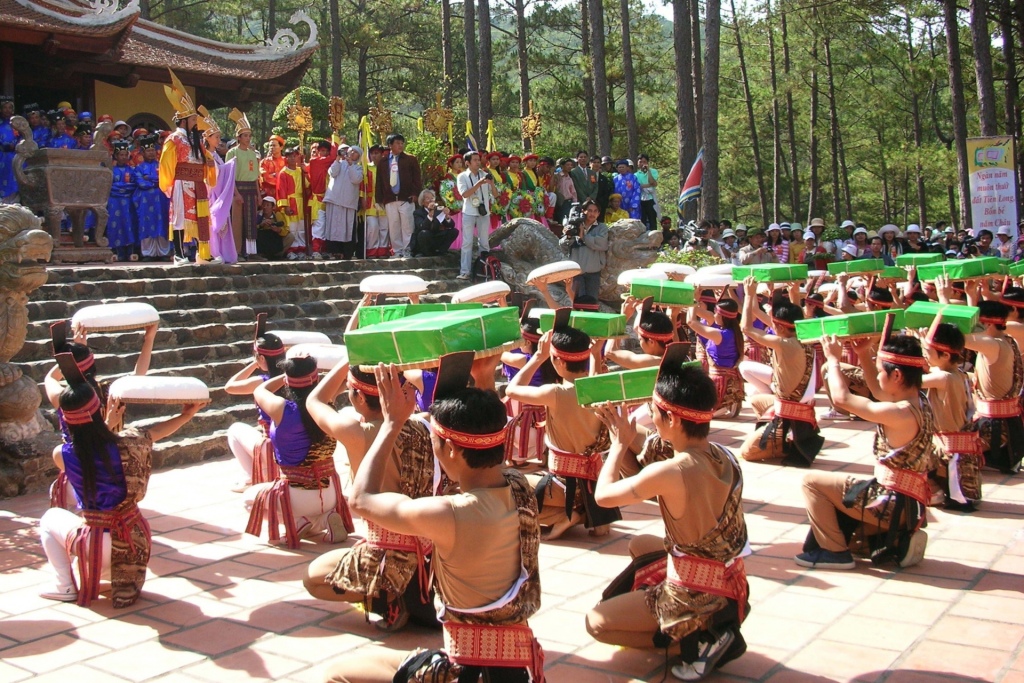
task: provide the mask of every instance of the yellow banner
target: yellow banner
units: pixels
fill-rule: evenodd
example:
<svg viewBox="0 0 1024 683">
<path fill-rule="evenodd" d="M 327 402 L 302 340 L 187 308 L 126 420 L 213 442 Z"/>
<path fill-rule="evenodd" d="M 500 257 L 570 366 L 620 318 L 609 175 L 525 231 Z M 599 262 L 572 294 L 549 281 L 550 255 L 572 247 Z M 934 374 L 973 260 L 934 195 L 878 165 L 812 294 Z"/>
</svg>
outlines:
<svg viewBox="0 0 1024 683">
<path fill-rule="evenodd" d="M 981 230 L 988 230 L 995 236 L 1000 228 L 1008 227 L 1015 242 L 1017 235 L 1017 193 L 1014 142 L 1012 136 L 994 136 L 981 138 L 968 138 L 967 149 L 973 235 L 977 237 Z"/>
</svg>

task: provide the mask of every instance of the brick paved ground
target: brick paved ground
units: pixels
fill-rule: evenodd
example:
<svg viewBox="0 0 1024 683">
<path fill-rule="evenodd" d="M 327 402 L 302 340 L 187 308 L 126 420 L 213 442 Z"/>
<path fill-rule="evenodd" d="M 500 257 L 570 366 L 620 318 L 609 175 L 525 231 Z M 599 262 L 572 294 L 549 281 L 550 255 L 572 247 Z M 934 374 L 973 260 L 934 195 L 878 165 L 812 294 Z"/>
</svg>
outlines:
<svg viewBox="0 0 1024 683">
<path fill-rule="evenodd" d="M 34 526 L 48 503 L 39 495 L 0 502 L 0 683 L 32 679 L 34 683 L 157 680 L 169 682 L 259 680 L 320 681 L 326 660 L 368 647 L 400 649 L 439 645 L 439 635 L 415 629 L 384 637 L 351 606 L 316 602 L 303 591 L 300 578 L 307 562 L 328 547 L 305 542 L 301 551 L 273 548 L 240 532 L 246 522 L 239 495 L 228 490 L 239 474 L 232 461 L 222 460 L 156 473 L 142 507 L 155 532 L 150 574 L 141 598 L 131 609 L 114 612 L 105 598 L 89 610 L 37 598 L 38 587 L 49 579 Z M 747 560 L 753 608 L 743 630 L 751 649 L 712 681 L 828 682 L 837 681 L 908 683 L 967 680 L 1024 683 L 1024 474 L 1014 479 L 987 472 L 984 510 L 969 516 L 930 512 L 928 558 L 919 566 L 895 574 L 862 564 L 853 572 L 816 572 L 799 569 L 791 560 L 807 533 L 798 471 L 744 463 L 747 522 L 755 555 Z M 623 650 L 595 643 L 585 631 L 583 617 L 609 580 L 626 565 L 628 539 L 636 533 L 661 533 L 662 525 L 654 504 L 631 506 L 610 536 L 594 541 L 581 530 L 541 549 L 543 607 L 531 623 L 547 652 L 547 676 L 552 683 L 597 683 L 663 679 L 662 658 L 658 653 Z M 837 423 L 824 429 L 829 442 L 816 467 L 869 475 L 871 435 L 861 423 Z M 718 423 L 713 439 L 734 447 L 750 429 L 750 423 Z"/>
</svg>

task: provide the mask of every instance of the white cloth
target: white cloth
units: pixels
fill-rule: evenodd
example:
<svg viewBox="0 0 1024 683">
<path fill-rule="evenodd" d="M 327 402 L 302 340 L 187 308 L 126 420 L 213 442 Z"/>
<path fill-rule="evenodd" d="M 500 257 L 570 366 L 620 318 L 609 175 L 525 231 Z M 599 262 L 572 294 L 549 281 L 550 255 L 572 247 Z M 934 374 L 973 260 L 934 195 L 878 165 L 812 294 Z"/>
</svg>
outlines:
<svg viewBox="0 0 1024 683">
<path fill-rule="evenodd" d="M 39 522 L 39 530 L 41 542 L 48 561 L 55 573 L 57 588 L 62 591 L 72 588 L 74 584 L 72 569 L 74 548 L 70 545 L 69 540 L 74 532 L 85 523 L 82 518 L 62 508 L 51 508 L 44 513 Z M 109 533 L 104 533 L 103 541 L 101 580 L 109 580 L 111 557 L 111 539 Z"/>
<path fill-rule="evenodd" d="M 143 257 L 167 257 L 172 251 L 172 246 L 167 238 L 162 236 L 155 238 L 143 238 L 141 241 L 141 252 Z"/>
<path fill-rule="evenodd" d="M 327 518 L 334 509 L 340 492 L 336 492 L 333 485 L 325 489 L 317 490 L 309 490 L 293 487 L 288 489 L 296 529 L 301 531 L 307 520 L 311 524 L 310 533 L 320 532 L 327 529 Z M 259 492 L 274 485 L 273 481 L 249 487 L 243 494 L 243 500 L 246 510 L 251 509 Z"/>
<path fill-rule="evenodd" d="M 462 233 L 460 271 L 460 275 L 471 275 L 473 258 L 482 252 L 489 251 L 490 216 L 467 215 L 463 211 L 462 224 Z M 478 248 L 474 250 L 474 233 L 479 242 Z"/>
<path fill-rule="evenodd" d="M 344 207 L 331 203 L 325 203 L 320 215 L 324 218 L 320 225 L 320 233 L 317 232 L 317 224 L 313 225 L 313 234 L 315 238 L 333 241 L 348 242 L 353 240 L 354 227 L 357 209 Z"/>
<path fill-rule="evenodd" d="M 339 158 L 328 168 L 329 182 L 323 198 L 324 204 L 332 204 L 351 209 L 359 209 L 359 188 L 363 178 L 362 166 L 358 164 L 353 164 Z"/>
<path fill-rule="evenodd" d="M 487 171 L 481 170 L 474 173 L 467 169 L 457 176 L 456 182 L 459 193 L 464 197 L 462 212 L 464 216 L 478 216 L 482 213 L 487 214 L 492 200 L 489 184 L 483 184 L 471 196 L 466 194 L 473 186 L 488 175 Z M 476 196 L 480 198 L 480 207 L 474 206 L 473 200 Z"/>
<path fill-rule="evenodd" d="M 262 434 L 253 426 L 245 423 L 237 422 L 229 426 L 227 433 L 227 441 L 229 449 L 245 473 L 247 482 L 251 482 L 253 462 L 255 450 L 263 438 Z"/>
<path fill-rule="evenodd" d="M 739 363 L 738 369 L 743 379 L 754 387 L 754 394 L 772 394 L 771 386 L 773 377 L 773 372 L 771 366 L 753 361 L 746 360 Z"/>
<path fill-rule="evenodd" d="M 289 249 L 294 250 L 305 250 L 306 244 L 305 224 L 304 220 L 295 216 L 284 216 L 285 220 L 288 221 L 288 227 L 290 232 L 293 237 L 293 241 Z"/>
<path fill-rule="evenodd" d="M 386 215 L 378 216 L 368 216 L 365 216 L 365 248 L 368 253 L 374 250 L 387 249 L 389 244 L 388 219 Z"/>
<path fill-rule="evenodd" d="M 395 256 L 408 256 L 409 244 L 414 228 L 414 205 L 410 202 L 396 201 L 385 204 L 385 209 L 392 249 Z"/>
</svg>

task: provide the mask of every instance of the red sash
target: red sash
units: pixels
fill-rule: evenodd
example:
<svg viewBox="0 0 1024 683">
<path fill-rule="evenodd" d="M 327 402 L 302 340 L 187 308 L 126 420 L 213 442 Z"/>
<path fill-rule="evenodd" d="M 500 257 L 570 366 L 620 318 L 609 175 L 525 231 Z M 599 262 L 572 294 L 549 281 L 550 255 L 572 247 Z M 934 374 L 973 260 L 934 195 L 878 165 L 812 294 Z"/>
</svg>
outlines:
<svg viewBox="0 0 1024 683">
<path fill-rule="evenodd" d="M 813 406 L 798 402 L 782 399 L 776 397 L 772 411 L 774 417 L 778 417 L 784 419 L 805 422 L 817 428 L 816 415 Z"/>
<path fill-rule="evenodd" d="M 196 218 L 199 242 L 208 242 L 210 238 L 210 228 L 208 207 L 205 212 L 198 210 L 199 204 L 203 202 L 208 202 L 208 194 L 205 179 L 205 165 L 201 163 L 178 162 L 175 167 L 174 181 L 193 182 L 195 187 L 195 196 L 197 204 L 197 214 Z"/>
<path fill-rule="evenodd" d="M 976 432 L 938 432 L 935 436 L 945 451 L 950 454 L 982 455 L 982 445 L 979 437 Z"/>
<path fill-rule="evenodd" d="M 505 445 L 505 461 L 511 461 L 516 438 L 516 429 L 519 428 L 518 441 L 518 450 L 521 461 L 528 460 L 531 431 L 535 440 L 536 452 L 538 456 L 542 455 L 546 431 L 544 422 L 546 418 L 545 407 L 531 404 L 520 404 L 520 409 L 518 414 L 512 417 L 508 427 Z M 511 400 L 508 405 L 511 411 Z"/>
<path fill-rule="evenodd" d="M 275 458 L 273 444 L 267 435 L 269 431 L 269 423 L 260 420 L 258 424 L 262 439 L 257 444 L 253 454 L 253 461 L 251 475 L 251 485 L 275 481 L 281 473 Z"/>
<path fill-rule="evenodd" d="M 103 557 L 103 537 L 105 532 L 110 531 L 111 537 L 127 543 L 133 553 L 137 550 L 131 535 L 131 529 L 138 524 L 144 529 L 147 539 L 151 539 L 151 532 L 148 523 L 136 505 L 124 512 L 83 510 L 85 524 L 73 531 L 69 546 L 78 557 L 82 583 L 81 588 L 78 592 L 78 605 L 88 607 L 93 599 L 98 599 Z"/>
<path fill-rule="evenodd" d="M 874 475 L 879 484 L 891 490 L 912 498 L 927 507 L 930 499 L 930 490 L 926 474 L 902 469 L 892 468 L 882 463 L 876 463 L 874 470 Z"/>
<path fill-rule="evenodd" d="M 978 416 L 989 418 L 1010 418 L 1020 416 L 1022 413 L 1021 405 L 1019 399 L 1015 398 L 991 400 L 985 400 L 980 398 L 976 400 L 976 412 Z"/>
<path fill-rule="evenodd" d="M 549 442 L 548 446 L 550 454 L 551 473 L 559 476 L 572 477 L 594 481 L 598 479 L 603 464 L 602 453 L 596 452 L 589 456 L 564 451 L 553 447 Z"/>
<path fill-rule="evenodd" d="M 524 667 L 530 671 L 532 683 L 544 683 L 544 654 L 529 625 L 493 625 L 456 623 L 447 621 L 443 623 L 444 649 L 451 661 L 464 666 Z"/>
<path fill-rule="evenodd" d="M 666 580 L 691 591 L 716 595 L 737 601 L 740 622 L 744 619 L 748 590 L 744 563 L 742 558 L 737 558 L 728 564 L 709 559 L 698 558 L 688 555 L 678 556 L 669 552 L 668 556 Z"/>
<path fill-rule="evenodd" d="M 367 532 L 365 543 L 372 547 L 388 550 L 395 550 L 415 553 L 417 558 L 417 570 L 420 589 L 421 601 L 427 603 L 430 587 L 430 576 L 426 569 L 425 560 L 426 555 L 432 551 L 432 543 L 427 539 L 415 536 L 393 532 L 370 520 L 366 520 Z"/>
</svg>

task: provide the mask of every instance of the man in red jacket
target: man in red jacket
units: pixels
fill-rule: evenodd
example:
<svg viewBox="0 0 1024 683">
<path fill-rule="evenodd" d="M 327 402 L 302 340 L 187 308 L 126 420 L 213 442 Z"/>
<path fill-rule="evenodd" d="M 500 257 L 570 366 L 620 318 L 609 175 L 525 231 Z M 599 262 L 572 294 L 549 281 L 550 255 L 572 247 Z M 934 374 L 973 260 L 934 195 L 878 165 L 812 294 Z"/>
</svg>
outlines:
<svg viewBox="0 0 1024 683">
<path fill-rule="evenodd" d="M 377 203 L 384 207 L 388 222 L 392 250 L 395 257 L 410 257 L 409 244 L 414 228 L 414 212 L 418 195 L 422 189 L 422 183 L 418 159 L 414 156 L 404 153 L 405 139 L 401 134 L 394 133 L 385 138 L 389 149 L 388 153 L 382 157 L 378 166 L 375 191 Z"/>
</svg>

